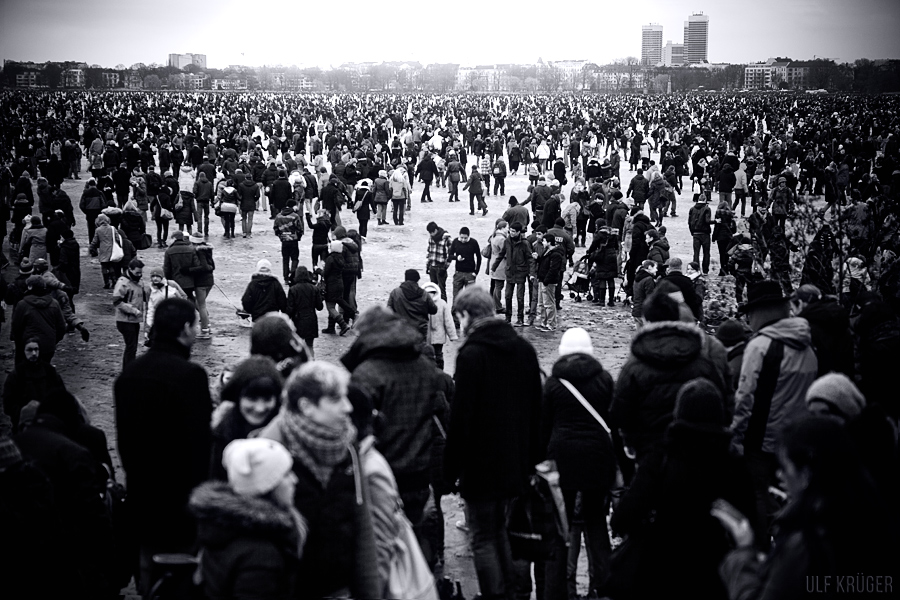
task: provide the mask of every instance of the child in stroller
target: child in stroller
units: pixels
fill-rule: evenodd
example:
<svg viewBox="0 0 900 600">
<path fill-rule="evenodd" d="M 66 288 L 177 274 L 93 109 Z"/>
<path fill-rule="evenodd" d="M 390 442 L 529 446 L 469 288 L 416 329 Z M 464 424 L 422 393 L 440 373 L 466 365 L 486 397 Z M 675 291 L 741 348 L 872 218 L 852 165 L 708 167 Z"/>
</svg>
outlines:
<svg viewBox="0 0 900 600">
<path fill-rule="evenodd" d="M 575 302 L 582 302 L 581 294 L 588 294 L 590 284 L 589 275 L 589 256 L 585 255 L 574 265 L 573 271 L 571 276 L 566 284 L 570 291 L 570 298 L 573 298 Z"/>
</svg>

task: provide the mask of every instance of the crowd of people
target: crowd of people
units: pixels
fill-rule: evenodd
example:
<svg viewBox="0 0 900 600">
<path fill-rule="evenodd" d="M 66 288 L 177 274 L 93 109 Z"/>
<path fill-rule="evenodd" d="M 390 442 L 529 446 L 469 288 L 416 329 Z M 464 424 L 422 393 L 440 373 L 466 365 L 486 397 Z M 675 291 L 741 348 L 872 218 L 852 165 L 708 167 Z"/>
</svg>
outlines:
<svg viewBox="0 0 900 600">
<path fill-rule="evenodd" d="M 891 375 L 900 353 L 900 126 L 893 97 L 765 95 L 621 97 L 43 93 L 0 92 L 0 220 L 11 281 L 1 280 L 16 354 L 0 410 L 0 520 L 9 537 L 0 560 L 0 579 L 12 598 L 71 594 L 113 598 L 132 578 L 145 596 L 161 574 L 155 555 L 197 555 L 195 584 L 209 597 L 406 597 L 412 584 L 398 575 L 397 564 L 419 568 L 428 598 L 449 595 L 431 576 L 444 563 L 443 495 L 462 496 L 481 598 L 573 598 L 582 534 L 589 557 L 589 594 L 624 599 L 679 594 L 713 598 L 797 597 L 814 583 L 832 594 L 892 592 L 898 545 L 898 403 Z M 489 239 L 479 244 L 465 225 L 456 235 L 428 221 L 425 275 L 409 267 L 384 305 L 360 306 L 355 296 L 372 212 L 380 228 L 403 224 L 420 183 L 422 204 L 446 186 L 450 203 L 469 191 L 469 216 L 487 216 L 490 193 L 506 198 L 506 180 L 521 172 L 529 181 L 526 198 L 511 196 Z M 124 343 L 122 370 L 113 387 L 118 453 L 128 482 L 125 501 L 103 432 L 51 362 L 66 331 L 91 336 L 77 312 L 82 246 L 98 261 Z M 220 217 L 223 243 L 232 243 L 239 214 L 244 238 L 253 237 L 254 213 L 268 214 L 282 247 L 282 279 L 270 260 L 260 260 L 240 302 L 253 327 L 248 357 L 228 367 L 211 389 L 207 372 L 189 358 L 195 340 L 212 337 L 206 298 L 216 282 L 210 224 Z M 513 555 L 507 535 L 511 507 L 545 459 L 558 471 L 566 524 L 536 561 Z M 636 328 L 627 361 L 615 378 L 604 366 L 586 329 L 565 327 L 558 314 L 568 287 L 574 300 L 630 310 Z M 563 332 L 552 369 L 543 374 L 535 348 L 521 332 Z M 338 364 L 314 360 L 318 333 L 347 335 L 354 339 Z M 671 252 L 665 220 L 686 218 L 693 254 L 690 261 Z M 61 186 L 89 169 L 79 203 L 88 238 L 78 243 L 74 203 Z M 444 345 L 460 340 L 452 378 L 444 370 Z M 300 262 L 300 243 L 309 229 L 311 268 Z M 712 278 L 734 291 L 733 299 L 710 294 Z M 136 256 L 154 245 L 153 220 L 159 267 Z M 328 325 L 320 333 L 317 312 L 327 309 Z M 473 284 L 484 271 L 490 289 Z M 610 536 L 625 538 L 613 553 Z"/>
</svg>

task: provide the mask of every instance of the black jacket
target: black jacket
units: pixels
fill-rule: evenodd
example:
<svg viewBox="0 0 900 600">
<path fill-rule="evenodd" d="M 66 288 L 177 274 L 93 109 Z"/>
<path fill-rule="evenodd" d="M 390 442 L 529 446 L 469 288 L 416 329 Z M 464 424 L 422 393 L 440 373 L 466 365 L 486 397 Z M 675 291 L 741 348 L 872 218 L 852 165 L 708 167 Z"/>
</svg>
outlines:
<svg viewBox="0 0 900 600">
<path fill-rule="evenodd" d="M 702 320 L 703 312 L 702 299 L 696 293 L 692 280 L 680 272 L 675 271 L 666 275 L 663 280 L 671 282 L 678 287 L 684 297 L 685 303 L 690 308 L 696 320 Z"/>
<path fill-rule="evenodd" d="M 437 314 L 437 306 L 431 298 L 416 282 L 404 281 L 400 286 L 391 291 L 387 304 L 388 308 L 408 321 L 424 338 L 427 334 L 429 315 Z"/>
<path fill-rule="evenodd" d="M 269 312 L 283 312 L 286 307 L 287 299 L 282 285 L 274 276 L 266 274 L 254 274 L 241 299 L 243 309 L 251 315 L 252 320 L 256 320 Z"/>
<path fill-rule="evenodd" d="M 559 278 L 565 267 L 565 257 L 564 252 L 560 246 L 556 245 L 549 248 L 543 255 L 538 258 L 537 277 L 540 282 L 546 284 L 555 284 L 559 283 Z"/>
<path fill-rule="evenodd" d="M 608 491 L 615 479 L 616 463 L 613 441 L 610 436 L 567 388 L 560 382 L 560 378 L 569 381 L 601 416 L 618 438 L 617 427 L 610 417 L 609 411 L 613 394 L 613 381 L 611 376 L 593 356 L 577 353 L 560 357 L 553 367 L 552 374 L 544 383 L 541 419 L 541 445 L 547 449 L 547 458 L 555 460 L 560 474 L 560 486 L 564 489 L 583 491 Z"/>
<path fill-rule="evenodd" d="M 461 495 L 468 500 L 488 500 L 512 498 L 522 492 L 536 464 L 543 459 L 544 451 L 540 445 L 539 427 L 541 406 L 540 370 L 536 354 L 531 344 L 516 333 L 512 326 L 500 320 L 484 319 L 470 326 L 466 339 L 457 355 L 455 376 L 456 388 L 445 452 L 444 475 L 448 482 L 459 480 Z"/>
<path fill-rule="evenodd" d="M 818 375 L 822 376 L 832 371 L 843 373 L 849 377 L 853 378 L 855 370 L 854 363 L 854 342 L 851 334 L 848 314 L 846 310 L 834 300 L 824 299 L 807 305 L 798 316 L 806 319 L 810 326 L 812 343 L 818 362 Z"/>
<path fill-rule="evenodd" d="M 148 352 L 131 361 L 123 370 L 114 385 L 118 450 L 127 478 L 129 497 L 142 539 L 169 547 L 188 545 L 194 541 L 194 524 L 186 509 L 191 490 L 207 478 L 211 444 L 210 421 L 212 406 L 206 370 L 189 360 L 189 349 L 174 341 L 156 340 Z"/>
<path fill-rule="evenodd" d="M 299 336 L 304 339 L 317 338 L 319 333 L 316 311 L 322 310 L 324 306 L 322 294 L 316 286 L 312 284 L 307 276 L 305 280 L 297 279 L 290 289 L 287 296 L 286 313 L 292 320 Z"/>
</svg>

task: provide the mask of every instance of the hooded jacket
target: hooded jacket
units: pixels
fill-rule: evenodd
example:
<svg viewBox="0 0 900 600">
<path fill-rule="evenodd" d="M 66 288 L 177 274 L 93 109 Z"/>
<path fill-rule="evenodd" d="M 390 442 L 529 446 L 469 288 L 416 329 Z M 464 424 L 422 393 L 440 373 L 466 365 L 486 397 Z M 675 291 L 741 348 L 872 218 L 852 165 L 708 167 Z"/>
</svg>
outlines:
<svg viewBox="0 0 900 600">
<path fill-rule="evenodd" d="M 642 318 L 643 302 L 652 294 L 656 284 L 655 278 L 647 271 L 643 269 L 638 269 L 635 276 L 633 290 L 632 316 L 638 318 Z"/>
<path fill-rule="evenodd" d="M 732 426 L 735 447 L 743 451 L 751 450 L 775 453 L 781 428 L 788 422 L 808 415 L 805 399 L 807 389 L 818 376 L 818 363 L 811 341 L 810 325 L 804 318 L 792 317 L 779 320 L 761 329 L 747 344 L 742 361 L 740 382 L 735 397 L 735 411 Z"/>
<path fill-rule="evenodd" d="M 637 451 L 639 461 L 648 451 L 658 448 L 667 426 L 672 422 L 676 396 L 680 388 L 685 382 L 698 377 L 706 377 L 719 389 L 725 399 L 726 413 L 730 416 L 732 394 L 725 350 L 721 343 L 704 333 L 696 325 L 675 321 L 647 323 L 633 338 L 630 356 L 618 376 L 611 413 L 621 429 L 626 443 Z"/>
<path fill-rule="evenodd" d="M 299 513 L 276 505 L 262 498 L 238 495 L 225 482 L 207 482 L 197 487 L 192 493 L 189 508 L 197 520 L 198 541 L 203 551 L 201 570 L 205 597 L 212 599 L 251 598 L 289 598 L 293 596 L 295 573 L 299 559 L 299 551 L 305 538 L 305 525 L 298 522 Z"/>
<path fill-rule="evenodd" d="M 280 282 L 271 274 L 253 274 L 241 300 L 243 309 L 250 314 L 253 322 L 269 312 L 281 312 L 285 310 L 287 301 L 285 293 Z"/>
<path fill-rule="evenodd" d="M 295 326 L 298 335 L 304 339 L 313 339 L 319 336 L 318 321 L 315 311 L 322 310 L 324 306 L 323 297 L 318 288 L 312 283 L 308 269 L 304 266 L 298 266 L 292 285 L 287 296 L 286 314 L 290 317 Z"/>
<path fill-rule="evenodd" d="M 461 496 L 469 501 L 507 499 L 519 495 L 546 452 L 540 445 L 541 382 L 537 356 L 530 343 L 518 335 L 511 325 L 496 319 L 486 318 L 473 323 L 466 332 L 466 338 L 457 355 L 455 377 L 456 387 L 444 455 L 444 478 L 449 483 L 459 480 Z"/>
<path fill-rule="evenodd" d="M 251 179 L 244 179 L 237 187 L 237 194 L 240 200 L 240 209 L 242 213 L 256 210 L 256 206 L 260 196 L 259 188 Z"/>
<path fill-rule="evenodd" d="M 423 337 L 427 336 L 428 321 L 429 315 L 437 313 L 437 307 L 433 301 L 417 282 L 409 281 L 404 281 L 400 286 L 391 291 L 388 300 L 387 305 L 390 310 L 407 320 Z"/>
<path fill-rule="evenodd" d="M 582 352 L 561 356 L 553 366 L 551 375 L 544 384 L 541 417 L 541 445 L 547 449 L 547 458 L 555 460 L 560 474 L 560 487 L 567 490 L 592 491 L 608 491 L 615 479 L 616 463 L 613 439 L 560 381 L 564 379 L 571 383 L 606 422 L 617 437 L 617 426 L 611 422 L 609 411 L 613 395 L 613 378 L 594 357 Z"/>
<path fill-rule="evenodd" d="M 531 248 L 523 232 L 516 237 L 510 234 L 499 253 L 494 255 L 493 262 L 496 264 L 505 263 L 505 278 L 510 284 L 515 283 L 522 283 L 526 281 L 531 270 L 533 260 Z"/>
<path fill-rule="evenodd" d="M 175 280 L 184 291 L 193 290 L 195 286 L 193 273 L 200 271 L 201 266 L 197 252 L 190 242 L 183 239 L 174 241 L 165 251 L 163 267 L 166 279 Z"/>
<path fill-rule="evenodd" d="M 351 383 L 364 389 L 372 399 L 374 408 L 384 415 L 384 423 L 379 433 L 376 447 L 389 463 L 401 490 L 425 488 L 430 482 L 430 455 L 434 436 L 433 417 L 446 400 L 439 393 L 439 380 L 433 362 L 420 353 L 422 338 L 406 319 L 396 316 L 389 316 L 363 329 L 341 361 L 351 373 Z M 415 282 L 403 282 L 415 286 Z"/>
<path fill-rule="evenodd" d="M 47 363 L 54 352 L 57 344 L 65 335 L 67 327 L 62 311 L 58 303 L 46 292 L 39 295 L 32 293 L 27 293 L 16 305 L 12 315 L 10 336 L 19 347 L 24 348 L 24 341 L 35 336 L 39 341 L 41 359 Z"/>
</svg>

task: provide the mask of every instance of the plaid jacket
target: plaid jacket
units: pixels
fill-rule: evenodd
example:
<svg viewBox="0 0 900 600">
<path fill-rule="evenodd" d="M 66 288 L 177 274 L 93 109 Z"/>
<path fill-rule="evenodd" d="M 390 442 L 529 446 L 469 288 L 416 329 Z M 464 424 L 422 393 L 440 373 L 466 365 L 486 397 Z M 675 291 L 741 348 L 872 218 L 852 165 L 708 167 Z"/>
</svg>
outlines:
<svg viewBox="0 0 900 600">
<path fill-rule="evenodd" d="M 450 234 L 442 230 L 439 230 L 439 241 L 435 241 L 435 234 L 429 237 L 427 253 L 427 268 L 437 266 L 446 268 L 448 264 L 449 250 L 451 242 Z"/>
</svg>

